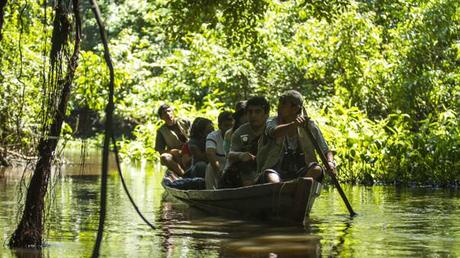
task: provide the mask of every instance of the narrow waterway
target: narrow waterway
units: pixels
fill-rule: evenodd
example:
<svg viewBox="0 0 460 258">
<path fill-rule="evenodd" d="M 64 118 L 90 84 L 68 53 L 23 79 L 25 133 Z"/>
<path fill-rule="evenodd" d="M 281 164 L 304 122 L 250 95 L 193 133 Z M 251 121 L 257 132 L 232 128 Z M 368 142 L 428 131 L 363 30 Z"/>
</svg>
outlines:
<svg viewBox="0 0 460 258">
<path fill-rule="evenodd" d="M 349 217 L 338 193 L 331 187 L 325 187 L 314 205 L 309 222 L 305 227 L 283 227 L 252 221 L 231 220 L 203 213 L 173 199 L 165 194 L 161 186 L 162 169 L 156 164 L 123 164 L 123 171 L 133 197 L 146 217 L 156 226 L 157 230 L 151 230 L 136 214 L 122 188 L 121 181 L 113 167 L 108 180 L 108 215 L 102 249 L 102 257 L 237 257 L 241 256 L 262 257 L 307 257 L 330 256 L 361 257 L 410 257 L 415 256 L 460 257 L 460 191 L 449 189 L 411 188 L 398 188 L 391 186 L 348 186 L 344 189 L 353 207 L 359 215 L 353 218 Z M 79 163 L 79 158 L 71 159 L 75 162 L 63 165 L 53 178 L 46 213 L 47 221 L 47 247 L 41 251 L 19 250 L 13 251 L 8 249 L 6 244 L 17 223 L 21 197 L 25 192 L 22 177 L 23 169 L 0 169 L 0 236 L 2 243 L 0 247 L 0 257 L 90 257 L 97 232 L 100 178 L 99 158 L 93 152 L 85 161 L 84 168 Z"/>
</svg>

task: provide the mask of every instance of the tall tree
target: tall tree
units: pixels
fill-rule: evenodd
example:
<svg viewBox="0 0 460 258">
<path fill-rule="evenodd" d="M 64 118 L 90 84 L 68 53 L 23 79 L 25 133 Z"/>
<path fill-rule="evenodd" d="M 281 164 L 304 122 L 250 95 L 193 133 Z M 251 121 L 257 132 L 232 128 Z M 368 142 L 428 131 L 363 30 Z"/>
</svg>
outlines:
<svg viewBox="0 0 460 258">
<path fill-rule="evenodd" d="M 24 210 L 21 220 L 8 243 L 11 248 L 26 247 L 32 247 L 41 248 L 43 241 L 43 212 L 45 204 L 45 198 L 51 171 L 51 166 L 65 116 L 67 105 L 71 91 L 71 88 L 78 61 L 81 30 L 81 24 L 79 6 L 79 0 L 72 0 L 71 8 L 65 5 L 64 0 L 59 0 L 56 7 L 53 27 L 52 46 L 50 54 L 50 74 L 55 78 L 47 83 L 53 83 L 59 89 L 57 107 L 47 106 L 50 112 L 51 121 L 44 131 L 47 133 L 40 141 L 38 147 L 39 158 L 36 165 L 33 175 L 28 188 Z M 74 47 L 72 55 L 68 60 L 67 67 L 65 74 L 61 72 L 61 62 L 67 51 L 68 40 L 72 29 L 70 16 L 73 11 L 73 19 L 75 26 L 75 32 Z M 48 103 L 54 103 L 54 100 Z"/>
</svg>

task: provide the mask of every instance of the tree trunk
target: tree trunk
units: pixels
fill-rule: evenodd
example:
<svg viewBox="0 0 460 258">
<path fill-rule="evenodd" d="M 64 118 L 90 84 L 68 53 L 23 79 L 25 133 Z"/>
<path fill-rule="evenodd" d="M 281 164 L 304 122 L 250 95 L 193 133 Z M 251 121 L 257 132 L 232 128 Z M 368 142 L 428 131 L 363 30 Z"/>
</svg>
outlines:
<svg viewBox="0 0 460 258">
<path fill-rule="evenodd" d="M 49 137 L 45 137 L 41 139 L 38 147 L 39 158 L 29 185 L 23 215 L 17 228 L 10 239 L 9 244 L 10 248 L 29 247 L 41 248 L 43 241 L 43 218 L 44 202 L 51 170 L 51 166 L 54 156 L 54 152 L 56 148 L 61 131 L 62 124 L 64 120 L 72 83 L 77 65 L 79 49 L 81 24 L 79 10 L 79 4 L 78 0 L 73 0 L 73 10 L 75 17 L 75 37 L 74 50 L 71 58 L 67 66 L 67 72 L 65 77 L 56 82 L 61 85 L 62 89 L 57 110 L 55 111 L 53 119 L 49 129 Z M 61 20 L 54 23 L 53 33 L 63 33 L 61 25 L 68 21 L 67 15 L 60 2 L 56 11 L 56 18 Z M 64 46 L 65 42 L 60 42 L 61 44 L 56 44 L 53 41 L 53 48 L 58 45 L 58 47 Z M 53 55 L 53 49 L 50 51 Z"/>
</svg>

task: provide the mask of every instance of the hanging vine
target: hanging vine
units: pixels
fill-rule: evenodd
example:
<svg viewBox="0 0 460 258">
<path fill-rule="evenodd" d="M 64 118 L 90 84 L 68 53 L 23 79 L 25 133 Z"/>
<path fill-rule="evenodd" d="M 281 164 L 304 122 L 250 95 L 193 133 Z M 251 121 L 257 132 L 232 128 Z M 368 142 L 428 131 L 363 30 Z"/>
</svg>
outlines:
<svg viewBox="0 0 460 258">
<path fill-rule="evenodd" d="M 47 103 L 46 118 L 43 122 L 43 130 L 46 132 L 40 140 L 38 148 L 39 157 L 30 183 L 27 192 L 26 200 L 22 218 L 17 228 L 13 234 L 9 242 L 9 246 L 13 248 L 22 247 L 32 247 L 41 248 L 43 241 L 43 223 L 44 199 L 46 195 L 51 171 L 51 166 L 65 116 L 67 105 L 71 91 L 71 87 L 78 61 L 79 50 L 81 31 L 81 24 L 79 8 L 79 0 L 72 0 L 71 6 L 66 6 L 63 0 L 59 0 L 55 8 L 55 14 L 53 26 L 52 46 L 50 53 L 50 67 L 49 78 L 47 86 L 49 90 L 46 97 Z M 68 59 L 68 40 L 71 30 L 71 20 L 70 13 L 74 14 L 75 33 L 74 46 L 72 55 Z M 67 64 L 65 74 L 63 68 L 65 63 Z"/>
</svg>

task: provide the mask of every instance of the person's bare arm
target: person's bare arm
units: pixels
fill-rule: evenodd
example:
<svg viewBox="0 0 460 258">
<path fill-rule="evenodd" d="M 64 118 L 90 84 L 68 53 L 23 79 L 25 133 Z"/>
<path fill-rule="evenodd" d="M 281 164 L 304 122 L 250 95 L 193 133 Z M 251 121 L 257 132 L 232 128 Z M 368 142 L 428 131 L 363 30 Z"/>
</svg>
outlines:
<svg viewBox="0 0 460 258">
<path fill-rule="evenodd" d="M 238 134 L 234 133 L 232 136 L 231 142 L 230 151 L 228 154 L 228 160 L 231 162 L 243 161 L 247 161 L 255 159 L 255 156 L 248 152 L 242 152 L 242 144 Z"/>
<path fill-rule="evenodd" d="M 240 149 L 237 147 L 235 147 L 234 142 L 235 139 L 232 139 L 232 144 L 230 152 L 229 152 L 227 157 L 230 162 L 245 161 L 255 160 L 255 156 L 249 152 L 245 152 L 237 151 Z"/>
<path fill-rule="evenodd" d="M 206 155 L 210 165 L 211 165 L 214 171 L 216 171 L 216 172 L 221 170 L 221 165 L 217 158 L 216 151 L 216 149 L 212 148 L 207 148 L 206 151 Z"/>
<path fill-rule="evenodd" d="M 249 152 L 240 152 L 230 151 L 228 155 L 228 159 L 232 162 L 239 161 L 246 161 L 255 160 L 255 156 Z"/>
<path fill-rule="evenodd" d="M 296 128 L 306 123 L 306 119 L 304 117 L 300 116 L 298 116 L 295 120 L 289 123 L 282 124 L 278 125 L 269 131 L 268 134 L 273 137 L 277 138 L 286 136 L 289 132 L 291 130 L 294 128 Z"/>
<path fill-rule="evenodd" d="M 231 151 L 228 154 L 228 159 L 231 163 L 232 162 L 238 161 L 238 156 L 239 152 Z"/>
<path fill-rule="evenodd" d="M 330 167 L 331 168 L 333 173 L 336 174 L 336 164 L 334 160 L 333 152 L 332 151 L 328 151 L 326 155 L 326 157 L 328 161 L 328 163 Z"/>
</svg>

